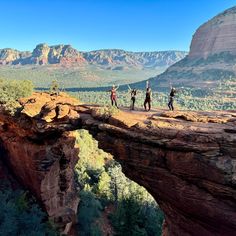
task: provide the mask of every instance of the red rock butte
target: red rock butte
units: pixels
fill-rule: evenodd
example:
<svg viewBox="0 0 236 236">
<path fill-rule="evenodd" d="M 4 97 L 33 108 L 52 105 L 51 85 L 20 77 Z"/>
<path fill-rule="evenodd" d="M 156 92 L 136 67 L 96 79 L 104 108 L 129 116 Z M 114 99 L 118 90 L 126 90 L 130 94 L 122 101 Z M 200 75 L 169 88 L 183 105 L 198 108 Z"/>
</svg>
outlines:
<svg viewBox="0 0 236 236">
<path fill-rule="evenodd" d="M 196 33 L 194 34 L 190 49 L 189 58 L 205 58 L 210 55 L 217 54 L 223 52 L 229 52 L 235 55 L 236 53 L 236 7 L 233 7 L 219 14 L 207 22 L 197 29 Z"/>
<path fill-rule="evenodd" d="M 52 96 L 46 93 L 35 93 L 30 97 L 19 100 L 22 107 L 21 113 L 13 117 L 7 114 L 1 108 L 0 119 L 0 145 L 1 161 L 8 167 L 18 180 L 34 194 L 52 219 L 59 225 L 62 232 L 68 233 L 76 217 L 77 207 L 79 201 L 74 184 L 74 167 L 78 157 L 79 147 L 75 147 L 75 141 L 74 130 L 83 128 L 88 130 L 99 143 L 99 147 L 112 154 L 121 165 L 126 176 L 143 186 L 152 194 L 165 214 L 165 222 L 163 226 L 163 235 L 198 235 L 210 236 L 235 235 L 236 229 L 236 111 L 195 112 L 185 111 L 172 112 L 159 110 L 148 113 L 122 110 L 115 115 L 104 115 L 99 112 L 99 107 L 80 104 L 77 100 L 62 93 L 58 96 Z"/>
</svg>

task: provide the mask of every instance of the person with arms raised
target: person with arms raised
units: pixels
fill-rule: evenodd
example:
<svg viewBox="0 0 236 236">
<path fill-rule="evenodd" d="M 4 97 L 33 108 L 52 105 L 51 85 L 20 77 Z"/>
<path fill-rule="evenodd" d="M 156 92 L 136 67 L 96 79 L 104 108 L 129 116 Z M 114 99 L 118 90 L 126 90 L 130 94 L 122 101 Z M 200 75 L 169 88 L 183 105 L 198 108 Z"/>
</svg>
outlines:
<svg viewBox="0 0 236 236">
<path fill-rule="evenodd" d="M 169 103 L 168 104 L 169 110 L 174 111 L 174 106 L 173 106 L 175 94 L 176 94 L 177 90 L 170 84 L 170 88 L 171 88 L 169 96 Z"/>
<path fill-rule="evenodd" d="M 115 85 L 113 85 L 111 90 L 108 91 L 111 92 L 110 98 L 111 100 L 111 104 L 112 106 L 115 105 L 118 109 L 117 100 L 117 94 L 116 93 L 119 87 L 119 84 L 116 88 Z"/>
<path fill-rule="evenodd" d="M 131 99 L 130 110 L 134 110 L 135 104 L 136 99 L 137 91 L 135 88 L 131 89 L 132 88 L 128 85 L 126 86 L 128 86 L 131 97 Z"/>
<path fill-rule="evenodd" d="M 152 93 L 149 83 L 149 81 L 147 81 L 146 84 L 146 94 L 144 104 L 145 111 L 150 111 L 151 107 Z M 148 103 L 148 107 L 147 109 L 147 105 Z"/>
</svg>

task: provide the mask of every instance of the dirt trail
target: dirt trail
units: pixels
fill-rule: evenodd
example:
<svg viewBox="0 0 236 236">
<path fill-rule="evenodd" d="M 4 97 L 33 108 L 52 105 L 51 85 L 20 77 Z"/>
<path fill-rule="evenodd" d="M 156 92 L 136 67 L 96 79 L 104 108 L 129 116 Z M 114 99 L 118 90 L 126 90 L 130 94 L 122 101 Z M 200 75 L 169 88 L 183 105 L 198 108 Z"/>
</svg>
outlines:
<svg viewBox="0 0 236 236">
<path fill-rule="evenodd" d="M 129 108 L 124 107 L 120 108 L 120 112 L 112 117 L 122 122 L 128 126 L 130 126 L 129 127 L 138 123 L 143 123 L 154 116 L 158 116 L 160 115 L 167 110 L 156 109 L 152 109 L 152 110 L 148 112 L 143 110 L 144 109 L 137 109 L 133 111 L 132 112 Z"/>
</svg>

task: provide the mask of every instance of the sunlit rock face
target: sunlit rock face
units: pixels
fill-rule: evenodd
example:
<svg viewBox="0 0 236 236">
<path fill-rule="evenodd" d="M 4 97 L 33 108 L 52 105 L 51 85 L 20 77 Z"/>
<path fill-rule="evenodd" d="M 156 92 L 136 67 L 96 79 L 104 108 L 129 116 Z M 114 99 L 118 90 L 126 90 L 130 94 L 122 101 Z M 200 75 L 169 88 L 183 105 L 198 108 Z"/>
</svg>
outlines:
<svg viewBox="0 0 236 236">
<path fill-rule="evenodd" d="M 200 27 L 198 29 L 194 35 L 192 41 L 190 49 L 189 57 L 192 58 L 198 57 L 201 58 L 205 58 L 212 54 L 217 54 L 221 52 L 229 52 L 236 55 L 236 7 L 232 7 L 234 8 L 229 9 L 218 15 L 204 24 Z"/>
<path fill-rule="evenodd" d="M 52 46 L 42 43 L 43 44 L 38 44 L 32 52 L 28 52 L 20 51 L 13 49 L 9 48 L 5 49 L 0 49 L 0 65 L 53 65 L 73 67 L 84 66 L 89 64 L 97 66 L 103 66 L 110 69 L 117 70 L 123 70 L 129 67 L 133 67 L 138 69 L 145 68 L 152 68 L 167 67 L 175 63 L 183 58 L 187 55 L 187 52 L 181 51 L 167 51 L 145 52 L 130 52 L 122 50 L 116 49 L 99 50 L 88 52 L 81 52 L 77 50 L 70 45 L 65 45 L 61 44 Z"/>
<path fill-rule="evenodd" d="M 173 112 L 157 111 L 149 113 L 124 111 L 108 116 L 100 113 L 98 107 L 86 106 L 64 94 L 51 96 L 45 93 L 35 93 L 32 97 L 20 100 L 23 109 L 17 117 L 11 117 L 2 111 L 0 115 L 1 130 L 0 135 L 1 149 L 5 149 L 1 158 L 20 181 L 24 185 L 35 195 L 42 204 L 51 218 L 61 226 L 61 231 L 68 232 L 73 223 L 77 208 L 78 200 L 74 186 L 73 169 L 77 160 L 78 150 L 75 144 L 74 130 L 83 128 L 88 130 L 98 140 L 100 148 L 112 154 L 121 165 L 126 176 L 143 186 L 152 194 L 165 214 L 165 222 L 162 235 L 204 235 L 210 236 L 235 235 L 236 229 L 236 119 L 236 112 Z"/>
<path fill-rule="evenodd" d="M 97 124 L 97 119 L 94 121 L 85 119 L 84 123 L 91 131 L 99 142 L 100 148 L 112 153 L 117 161 L 121 163 L 124 173 L 128 177 L 146 188 L 156 200 L 165 214 L 165 221 L 163 235 L 207 235 L 211 236 L 230 235 L 235 235 L 236 229 L 236 204 L 235 193 L 236 187 L 235 176 L 236 138 L 236 113 L 228 113 L 174 112 L 161 112 L 146 119 L 139 114 L 130 116 L 125 113 L 109 119 L 108 124 Z"/>
<path fill-rule="evenodd" d="M 169 84 L 171 83 L 176 87 L 187 87 L 197 89 L 201 88 L 205 91 L 215 91 L 215 88 L 219 86 L 221 80 L 224 84 L 231 80 L 230 79 L 235 78 L 236 72 L 236 6 L 221 13 L 199 27 L 193 36 L 190 48 L 189 55 L 167 68 L 165 72 L 155 77 L 151 77 L 149 81 L 153 90 L 159 90 L 161 87 L 164 90 L 169 90 Z M 146 82 L 140 82 L 135 84 L 138 87 L 144 87 Z"/>
</svg>

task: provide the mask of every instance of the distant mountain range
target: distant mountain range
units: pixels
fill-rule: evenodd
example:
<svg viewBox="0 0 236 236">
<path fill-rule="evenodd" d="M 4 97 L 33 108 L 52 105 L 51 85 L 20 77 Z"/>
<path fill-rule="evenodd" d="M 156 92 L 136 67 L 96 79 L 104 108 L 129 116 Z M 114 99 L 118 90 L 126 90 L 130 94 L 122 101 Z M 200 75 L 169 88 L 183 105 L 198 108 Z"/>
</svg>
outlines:
<svg viewBox="0 0 236 236">
<path fill-rule="evenodd" d="M 163 51 L 157 52 L 159 51 L 153 52 L 130 52 L 122 50 L 114 49 L 112 50 L 100 50 L 83 53 L 82 54 L 86 61 L 89 63 L 101 65 L 116 66 L 122 65 L 125 66 L 142 67 L 146 68 L 167 67 L 184 58 L 187 54 L 187 52 L 181 51 Z M 114 68 L 119 70 L 119 67 Z"/>
<path fill-rule="evenodd" d="M 110 67 L 115 70 L 121 70 L 127 67 L 150 68 L 163 67 L 167 67 L 184 58 L 187 54 L 187 52 L 181 51 L 171 51 L 149 52 L 130 52 L 122 50 L 116 49 L 112 49 L 100 50 L 88 52 L 82 52 L 78 51 L 69 45 L 61 45 L 49 46 L 46 44 L 38 44 L 33 52 L 25 51 L 20 51 L 10 48 L 0 49 L 0 65 L 47 65 L 54 64 L 72 66 L 82 66 L 88 64 L 105 67 Z"/>
</svg>

